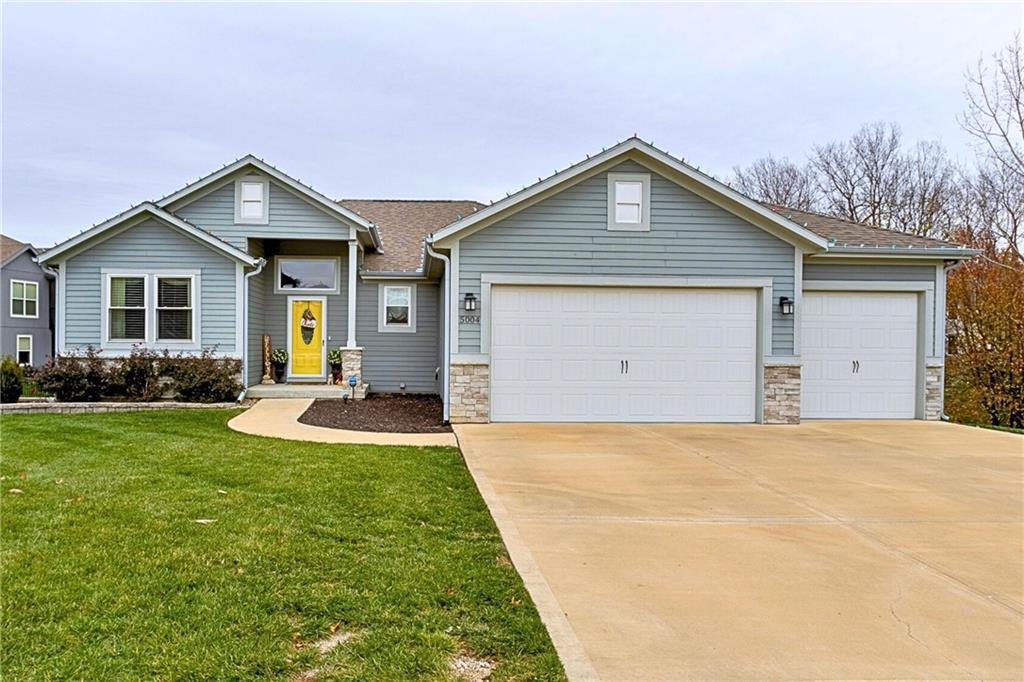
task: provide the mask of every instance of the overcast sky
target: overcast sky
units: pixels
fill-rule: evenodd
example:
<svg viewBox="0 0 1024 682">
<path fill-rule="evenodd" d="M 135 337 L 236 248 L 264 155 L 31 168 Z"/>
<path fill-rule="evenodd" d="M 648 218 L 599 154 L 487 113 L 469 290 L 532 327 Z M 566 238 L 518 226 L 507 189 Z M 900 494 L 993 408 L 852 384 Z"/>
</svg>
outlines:
<svg viewBox="0 0 1024 682">
<path fill-rule="evenodd" d="M 657 4 L 574 5 L 103 4 L 5 4 L 2 9 L 2 231 L 38 245 L 51 245 L 142 200 L 155 199 L 250 152 L 333 197 L 495 199 L 634 133 L 720 177 L 766 153 L 800 159 L 813 144 L 848 136 L 862 123 L 878 120 L 898 121 L 908 139 L 938 139 L 965 158 L 969 146 L 955 119 L 963 106 L 963 72 L 968 65 L 1008 43 L 1023 21 L 1022 4 Z"/>
</svg>

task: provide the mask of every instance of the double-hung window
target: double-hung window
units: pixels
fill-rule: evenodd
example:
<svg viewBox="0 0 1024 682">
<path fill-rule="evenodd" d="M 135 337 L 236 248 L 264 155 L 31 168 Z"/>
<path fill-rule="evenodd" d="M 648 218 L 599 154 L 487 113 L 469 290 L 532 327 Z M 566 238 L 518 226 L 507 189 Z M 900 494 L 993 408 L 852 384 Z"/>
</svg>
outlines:
<svg viewBox="0 0 1024 682">
<path fill-rule="evenodd" d="M 650 175 L 643 173 L 608 173 L 608 229 L 623 231 L 650 231 Z"/>
<path fill-rule="evenodd" d="M 145 342 L 147 338 L 147 276 L 143 275 L 128 275 L 109 277 L 108 308 L 108 340 L 118 342 Z"/>
<path fill-rule="evenodd" d="M 138 272 L 108 271 L 105 275 L 105 345 L 125 347 L 141 344 L 151 347 L 184 350 L 198 348 L 199 271 L 142 271 Z"/>
<path fill-rule="evenodd" d="M 10 316 L 20 318 L 38 318 L 38 283 L 19 280 L 10 280 Z"/>
<path fill-rule="evenodd" d="M 416 289 L 415 285 L 403 285 L 379 284 L 379 315 L 378 332 L 415 332 L 416 328 L 415 299 Z"/>
<path fill-rule="evenodd" d="M 169 277 L 157 276 L 156 328 L 158 341 L 193 341 L 192 321 L 193 317 L 192 277 Z"/>
<path fill-rule="evenodd" d="M 33 363 L 33 337 L 30 335 L 18 335 L 16 339 L 17 347 L 16 346 L 17 358 L 18 365 L 31 366 Z"/>
<path fill-rule="evenodd" d="M 269 216 L 268 209 L 269 182 L 257 176 L 247 176 L 235 182 L 235 223 L 246 224 L 267 224 Z"/>
</svg>

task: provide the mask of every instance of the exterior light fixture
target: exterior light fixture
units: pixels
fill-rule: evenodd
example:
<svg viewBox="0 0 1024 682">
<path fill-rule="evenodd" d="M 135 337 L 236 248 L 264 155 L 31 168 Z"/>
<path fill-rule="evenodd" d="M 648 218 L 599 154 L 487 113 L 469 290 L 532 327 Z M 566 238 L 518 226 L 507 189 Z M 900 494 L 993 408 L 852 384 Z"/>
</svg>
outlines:
<svg viewBox="0 0 1024 682">
<path fill-rule="evenodd" d="M 465 311 L 470 312 L 476 311 L 478 304 L 478 300 L 476 296 L 472 293 L 466 293 L 464 297 L 464 307 Z"/>
<path fill-rule="evenodd" d="M 784 296 L 779 298 L 779 304 L 782 315 L 792 315 L 794 311 L 794 300 Z"/>
</svg>

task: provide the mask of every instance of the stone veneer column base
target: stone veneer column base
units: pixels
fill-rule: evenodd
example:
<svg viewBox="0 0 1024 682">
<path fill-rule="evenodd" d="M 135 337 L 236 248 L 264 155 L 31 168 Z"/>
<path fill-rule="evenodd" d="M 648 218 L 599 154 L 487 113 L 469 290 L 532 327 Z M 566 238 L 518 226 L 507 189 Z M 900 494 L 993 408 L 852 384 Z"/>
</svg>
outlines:
<svg viewBox="0 0 1024 682">
<path fill-rule="evenodd" d="M 370 384 L 365 384 L 362 379 L 362 359 L 363 349 L 360 347 L 351 348 L 347 347 L 342 347 L 342 369 L 341 376 L 335 381 L 336 385 L 348 387 L 348 378 L 354 374 L 358 379 L 354 392 L 354 399 L 361 400 L 365 398 Z"/>
<path fill-rule="evenodd" d="M 924 420 L 938 420 L 942 419 L 944 394 L 944 366 L 926 366 L 925 383 L 924 410 Z"/>
<path fill-rule="evenodd" d="M 763 421 L 767 424 L 800 424 L 801 398 L 801 367 L 797 365 L 764 365 L 763 415 Z"/>
<path fill-rule="evenodd" d="M 449 391 L 450 395 L 449 410 L 450 423 L 489 423 L 489 364 L 452 364 L 450 368 L 450 376 Z"/>
</svg>

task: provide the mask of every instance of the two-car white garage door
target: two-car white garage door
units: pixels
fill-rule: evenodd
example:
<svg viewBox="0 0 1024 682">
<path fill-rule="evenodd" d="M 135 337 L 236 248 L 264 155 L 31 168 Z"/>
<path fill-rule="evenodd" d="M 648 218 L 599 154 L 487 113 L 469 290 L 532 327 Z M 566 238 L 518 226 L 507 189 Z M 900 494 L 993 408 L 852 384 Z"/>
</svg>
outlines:
<svg viewBox="0 0 1024 682">
<path fill-rule="evenodd" d="M 752 422 L 755 416 L 757 294 L 752 290 L 740 290 L 583 287 L 494 286 L 491 296 L 491 420 L 496 421 Z"/>
</svg>

